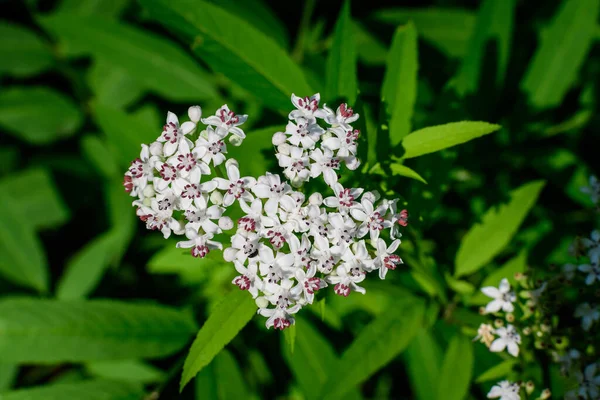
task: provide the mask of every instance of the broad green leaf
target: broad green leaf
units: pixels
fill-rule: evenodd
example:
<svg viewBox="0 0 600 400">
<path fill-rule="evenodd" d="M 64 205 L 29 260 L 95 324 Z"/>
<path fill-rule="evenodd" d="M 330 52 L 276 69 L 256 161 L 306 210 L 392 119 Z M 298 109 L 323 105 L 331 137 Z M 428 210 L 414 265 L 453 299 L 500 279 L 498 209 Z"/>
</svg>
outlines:
<svg viewBox="0 0 600 400">
<path fill-rule="evenodd" d="M 0 363 L 0 393 L 6 392 L 12 387 L 14 382 L 16 379 L 19 372 L 19 366 L 16 364 Z"/>
<path fill-rule="evenodd" d="M 354 104 L 358 90 L 358 86 L 356 64 L 356 44 L 354 38 L 354 31 L 350 8 L 350 1 L 346 0 L 342 7 L 334 29 L 332 46 L 329 51 L 326 63 L 326 80 L 327 84 L 326 88 L 327 98 L 335 99 L 342 98 L 346 99 L 350 104 Z"/>
<path fill-rule="evenodd" d="M 0 91 L 0 127 L 21 139 L 36 145 L 44 145 L 73 135 L 80 126 L 83 120 L 81 112 L 72 101 L 60 93 L 48 88 L 31 86 L 27 88 L 12 87 L 8 89 Z"/>
<path fill-rule="evenodd" d="M 65 52 L 71 56 L 92 55 L 99 60 L 124 71 L 145 87 L 170 100 L 176 101 L 206 99 L 215 96 L 216 92 L 207 75 L 199 66 L 197 62 L 179 47 L 170 41 L 146 31 L 118 22 L 96 16 L 82 16 L 74 14 L 62 13 L 38 18 L 42 26 L 59 39 Z"/>
<path fill-rule="evenodd" d="M 111 379 L 118 381 L 125 381 L 147 383 L 159 382 L 164 378 L 165 374 L 163 371 L 147 363 L 134 360 L 124 360 L 120 361 L 97 361 L 84 364 L 86 371 L 91 375 L 98 378 Z"/>
<path fill-rule="evenodd" d="M 357 57 L 363 64 L 370 65 L 382 65 L 386 63 L 388 49 L 378 38 L 373 35 L 364 27 L 360 23 L 353 21 L 354 36 L 356 47 Z"/>
<path fill-rule="evenodd" d="M 496 70 L 495 83 L 497 88 L 501 87 L 507 69 L 511 46 L 515 5 L 516 0 L 484 0 L 478 12 L 476 25 L 469 43 L 468 52 L 464 58 L 454 84 L 459 94 L 462 95 L 475 92 L 480 85 L 486 55 L 496 56 L 496 65 L 490 66 Z M 496 53 L 490 55 L 487 46 L 495 46 Z"/>
<path fill-rule="evenodd" d="M 53 182 L 52 178 L 48 172 L 44 169 L 36 168 L 32 168 L 6 177 L 0 180 L 0 192 L 4 192 L 14 201 L 14 205 L 21 210 L 22 214 L 27 217 L 24 222 L 35 229 L 42 229 L 55 227 L 64 223 L 69 219 L 70 213 Z"/>
<path fill-rule="evenodd" d="M 467 397 L 468 392 L 473 372 L 474 357 L 473 354 L 473 345 L 471 340 L 458 332 L 451 340 L 447 349 L 441 369 L 438 385 L 437 398 L 447 400 L 461 400 Z"/>
<path fill-rule="evenodd" d="M 475 272 L 491 261 L 510 241 L 535 203 L 545 183 L 544 181 L 532 181 L 512 191 L 509 203 L 494 207 L 487 211 L 483 217 L 481 222 L 473 226 L 462 239 L 455 261 L 455 276 L 461 276 Z"/>
<path fill-rule="evenodd" d="M 394 35 L 388 55 L 381 94 L 382 100 L 386 105 L 389 118 L 389 134 L 392 147 L 396 146 L 411 130 L 414 107 L 417 95 L 417 74 L 418 66 L 417 31 L 410 21 L 407 25 L 398 27 Z"/>
<path fill-rule="evenodd" d="M 395 25 L 405 24 L 409 21 L 413 21 L 421 37 L 443 52 L 450 57 L 461 57 L 467 53 L 468 45 L 474 29 L 476 18 L 472 11 L 458 8 L 393 8 L 377 10 L 374 15 L 377 20 L 387 23 Z"/>
<path fill-rule="evenodd" d="M 189 340 L 197 328 L 195 322 L 188 313 L 160 305 L 127 303 L 113 300 L 67 301 L 21 298 L 4 298 L 0 303 L 0 351 L 3 356 L 3 360 L 22 363 L 51 363 L 164 357 L 181 349 Z"/>
<path fill-rule="evenodd" d="M 521 89 L 527 93 L 531 105 L 536 108 L 548 108 L 558 106 L 562 101 L 564 96 L 574 83 L 580 68 L 585 60 L 594 40 L 597 19 L 600 8 L 600 0 L 563 1 L 560 8 L 537 49 L 521 83 Z"/>
<path fill-rule="evenodd" d="M 116 231 L 110 231 L 98 236 L 87 244 L 70 259 L 62 276 L 57 285 L 56 297 L 61 300 L 69 300 L 82 299 L 88 296 L 100 282 L 107 267 L 114 256 L 113 248 L 118 247 L 121 237 Z"/>
<path fill-rule="evenodd" d="M 517 360 L 512 359 L 508 359 L 496 365 L 482 373 L 475 380 L 476 383 L 480 383 L 484 382 L 493 381 L 495 382 L 507 377 L 507 376 L 513 369 L 517 364 Z"/>
<path fill-rule="evenodd" d="M 27 220 L 27 216 L 15 200 L 11 198 L 7 192 L 0 191 L 0 273 L 17 284 L 29 287 L 41 292 L 48 292 L 48 267 L 43 248 Z M 10 361 L 10 360 L 3 355 L 3 361 Z"/>
<path fill-rule="evenodd" d="M 115 148 L 118 153 L 120 165 L 129 165 L 135 158 L 139 157 L 141 149 L 141 145 L 153 142 L 161 133 L 161 127 L 153 127 L 137 118 L 121 110 L 101 104 L 97 104 L 94 110 L 95 118 L 102 131 L 106 136 L 109 143 Z"/>
<path fill-rule="evenodd" d="M 242 372 L 238 363 L 233 356 L 227 349 L 223 349 L 214 359 L 214 370 L 219 400 L 230 400 L 249 399 L 249 391 L 242 375 Z"/>
<path fill-rule="evenodd" d="M 301 70 L 275 41 L 252 26 L 243 19 L 229 13 L 224 9 L 202 1 L 190 0 L 171 1 L 167 0 L 141 0 L 142 5 L 148 9 L 152 17 L 170 29 L 180 33 L 191 42 L 194 52 L 208 64 L 215 71 L 221 73 L 254 95 L 266 105 L 277 110 L 288 110 L 291 92 L 301 96 L 311 95 L 313 91 L 307 83 Z"/>
<path fill-rule="evenodd" d="M 122 178 L 124 171 L 120 170 L 119 165 L 115 157 L 115 155 L 102 139 L 94 135 L 89 134 L 81 138 L 80 145 L 83 154 L 95 168 L 105 179 L 114 180 Z"/>
<path fill-rule="evenodd" d="M 393 175 L 397 175 L 406 177 L 414 179 L 419 181 L 427 185 L 427 183 L 417 172 L 402 164 L 397 163 L 393 163 L 390 165 L 390 169 Z"/>
<path fill-rule="evenodd" d="M 4 21 L 0 21 L 0 75 L 6 73 L 20 77 L 24 77 L 34 75 L 50 67 L 53 63 L 53 55 L 48 45 L 35 33 L 24 27 Z"/>
<path fill-rule="evenodd" d="M 411 133 L 403 139 L 402 144 L 405 150 L 405 154 L 402 157 L 406 159 L 420 156 L 426 154 L 432 153 L 446 148 L 461 144 L 484 135 L 488 134 L 500 129 L 499 125 L 476 121 L 462 121 L 424 128 Z"/>
<path fill-rule="evenodd" d="M 135 383 L 121 382 L 109 380 L 91 380 L 82 382 L 54 384 L 18 390 L 0 395 L 0 400 L 58 400 L 75 399 L 98 400 L 140 400 L 144 394 L 143 386 Z"/>
<path fill-rule="evenodd" d="M 132 1 L 130 0 L 113 0 L 109 1 L 97 0 L 61 0 L 56 12 L 61 13 L 70 13 L 85 16 L 99 16 L 105 18 L 118 18 Z"/>
<path fill-rule="evenodd" d="M 419 301 L 410 300 L 403 303 L 396 302 L 387 310 L 365 327 L 345 352 L 336 364 L 326 382 L 322 388 L 320 398 L 333 399 L 343 398 L 348 392 L 371 376 L 401 353 L 409 344 L 420 329 L 425 310 L 424 304 Z"/>
<path fill-rule="evenodd" d="M 180 384 L 181 391 L 189 381 L 200 371 L 213 360 L 213 359 L 238 333 L 250 320 L 256 312 L 256 306 L 250 295 L 246 291 L 234 290 L 225 296 L 222 301 L 211 314 L 198 333 L 190 350 L 186 359 Z"/>
<path fill-rule="evenodd" d="M 423 328 L 415 337 L 408 346 L 404 355 L 405 363 L 410 379 L 411 386 L 415 394 L 417 399 L 422 400 L 435 399 L 437 394 L 437 383 L 439 382 L 440 370 L 442 362 L 442 351 L 434 336 L 427 330 Z"/>
<path fill-rule="evenodd" d="M 95 95 L 95 100 L 100 103 L 119 108 L 125 107 L 131 104 L 140 98 L 144 92 L 144 87 L 143 83 L 137 80 L 135 76 L 128 72 L 124 69 L 116 67 L 111 63 L 103 59 L 98 59 L 92 67 L 88 76 L 88 82 Z"/>
<path fill-rule="evenodd" d="M 445 275 L 446 282 L 451 289 L 457 293 L 461 294 L 465 294 L 469 295 L 475 292 L 476 288 L 474 285 L 469 282 L 458 279 L 454 277 L 449 273 L 445 271 L 444 277 Z"/>
<path fill-rule="evenodd" d="M 480 286 L 481 288 L 489 286 L 498 287 L 502 279 L 506 278 L 513 285 L 517 284 L 514 275 L 518 272 L 524 272 L 527 266 L 528 251 L 524 249 L 515 257 L 511 259 L 499 268 L 492 271 L 483 281 Z M 469 299 L 469 304 L 482 305 L 488 303 L 491 299 L 479 291 L 479 292 Z"/>
</svg>

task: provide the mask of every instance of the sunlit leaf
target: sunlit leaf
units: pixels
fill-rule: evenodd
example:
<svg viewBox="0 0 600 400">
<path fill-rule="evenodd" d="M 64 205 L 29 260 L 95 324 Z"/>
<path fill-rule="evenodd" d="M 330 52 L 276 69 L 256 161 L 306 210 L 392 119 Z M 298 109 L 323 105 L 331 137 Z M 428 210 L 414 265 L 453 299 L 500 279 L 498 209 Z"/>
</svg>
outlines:
<svg viewBox="0 0 600 400">
<path fill-rule="evenodd" d="M 91 380 L 82 382 L 53 384 L 44 386 L 22 389 L 7 393 L 1 396 L 1 400 L 56 400 L 75 399 L 98 400 L 139 400 L 144 393 L 142 385 L 134 383 L 122 382 L 107 380 Z"/>
<path fill-rule="evenodd" d="M 328 54 L 326 66 L 326 80 L 327 84 L 326 89 L 327 97 L 332 99 L 341 98 L 347 99 L 350 104 L 354 104 L 358 89 L 356 65 L 356 44 L 354 38 L 354 30 L 350 10 L 350 1 L 346 0 L 342 7 L 334 29 L 333 42 Z"/>
<path fill-rule="evenodd" d="M 52 53 L 48 45 L 35 33 L 21 26 L 4 21 L 0 21 L 0 75 L 6 73 L 21 77 L 33 75 L 38 73 L 50 67 L 53 63 L 53 58 Z"/>
<path fill-rule="evenodd" d="M 436 398 L 448 400 L 462 400 L 467 396 L 473 371 L 474 358 L 473 353 L 473 345 L 471 340 L 458 332 L 451 340 L 448 346 L 440 372 L 440 378 L 438 384 L 438 394 Z"/>
<path fill-rule="evenodd" d="M 149 364 L 134 360 L 123 360 L 121 361 L 98 361 L 85 364 L 85 368 L 88 373 L 93 376 L 99 378 L 133 382 L 148 383 L 157 382 L 164 378 L 165 373 L 161 370 Z"/>
<path fill-rule="evenodd" d="M 390 164 L 390 169 L 393 175 L 397 175 L 406 177 L 417 180 L 423 183 L 428 184 L 417 172 L 402 164 L 395 163 Z"/>
<path fill-rule="evenodd" d="M 455 259 L 455 276 L 461 276 L 475 272 L 491 261 L 510 241 L 535 203 L 545 184 L 545 181 L 532 181 L 512 191 L 509 202 L 488 210 L 482 218 L 482 222 L 473 226 L 463 238 Z"/>
<path fill-rule="evenodd" d="M 24 363 L 49 363 L 162 357 L 173 353 L 185 346 L 197 328 L 189 313 L 158 305 L 125 303 L 114 300 L 67 301 L 21 298 L 5 298 L 0 301 L 0 350 L 3 360 Z"/>
<path fill-rule="evenodd" d="M 21 139 L 36 145 L 44 145 L 73 135 L 82 123 L 82 116 L 80 111 L 72 101 L 60 93 L 48 88 L 31 86 L 27 88 L 13 87 L 0 91 L 0 127 Z"/>
<path fill-rule="evenodd" d="M 480 374 L 475 380 L 476 383 L 491 381 L 495 382 L 507 377 L 507 376 L 513 369 L 517 365 L 517 361 L 513 359 L 508 359 L 496 365 Z"/>
</svg>

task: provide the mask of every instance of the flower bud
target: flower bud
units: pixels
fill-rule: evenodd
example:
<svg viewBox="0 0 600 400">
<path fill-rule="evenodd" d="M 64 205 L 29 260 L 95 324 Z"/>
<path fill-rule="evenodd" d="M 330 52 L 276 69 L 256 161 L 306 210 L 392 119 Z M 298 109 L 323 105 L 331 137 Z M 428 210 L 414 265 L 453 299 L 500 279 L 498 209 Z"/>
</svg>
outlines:
<svg viewBox="0 0 600 400">
<path fill-rule="evenodd" d="M 360 165 L 360 159 L 359 161 L 356 157 L 350 156 L 352 157 L 346 157 L 345 159 L 346 167 L 350 170 L 356 170 Z"/>
<path fill-rule="evenodd" d="M 529 395 L 534 391 L 535 387 L 535 386 L 534 382 L 530 380 L 525 384 L 525 388 L 528 395 Z"/>
<path fill-rule="evenodd" d="M 219 219 L 218 222 L 219 227 L 223 230 L 228 230 L 232 229 L 234 225 L 233 222 L 230 217 L 224 216 Z"/>
<path fill-rule="evenodd" d="M 269 303 L 269 302 L 266 297 L 262 296 L 261 297 L 257 297 L 255 300 L 255 302 L 258 308 L 264 308 L 268 307 Z"/>
<path fill-rule="evenodd" d="M 217 205 L 221 205 L 223 202 L 223 195 L 218 191 L 213 191 L 210 195 L 210 200 L 213 204 Z"/>
<path fill-rule="evenodd" d="M 147 197 L 143 199 L 142 204 L 147 207 L 151 207 L 151 198 Z"/>
<path fill-rule="evenodd" d="M 150 154 L 154 156 L 162 156 L 163 154 L 163 144 L 159 142 L 155 142 L 150 145 Z"/>
<path fill-rule="evenodd" d="M 286 143 L 285 143 L 278 145 L 277 148 L 278 153 L 284 154 L 285 155 L 289 155 L 290 153 L 290 145 Z"/>
<path fill-rule="evenodd" d="M 228 158 L 225 164 L 225 165 L 227 169 L 230 165 L 234 165 L 238 167 L 239 169 L 239 164 L 237 160 L 233 158 Z"/>
<path fill-rule="evenodd" d="M 286 142 L 287 137 L 286 136 L 283 132 L 277 132 L 273 135 L 272 139 L 272 143 L 274 146 L 278 146 Z"/>
<path fill-rule="evenodd" d="M 188 115 L 191 121 L 195 122 L 193 123 L 197 123 L 201 120 L 202 111 L 200 106 L 190 106 L 188 110 Z"/>
<path fill-rule="evenodd" d="M 236 135 L 231 135 L 229 138 L 229 143 L 236 147 L 240 146 L 242 144 L 243 140 L 242 138 Z"/>
<path fill-rule="evenodd" d="M 316 192 L 310 196 L 308 200 L 309 202 L 309 204 L 319 206 L 323 203 L 323 197 L 320 193 Z"/>
<path fill-rule="evenodd" d="M 145 198 L 150 198 L 155 196 L 155 191 L 152 184 L 148 184 L 145 188 L 144 187 L 143 194 Z"/>
<path fill-rule="evenodd" d="M 508 313 L 507 312 L 506 317 L 507 322 L 511 323 L 514 322 L 515 318 L 513 314 L 512 313 Z"/>
<path fill-rule="evenodd" d="M 546 400 L 550 398 L 551 394 L 551 391 L 548 389 L 544 389 L 541 394 L 540 397 L 542 400 Z"/>
<path fill-rule="evenodd" d="M 497 328 L 499 328 L 503 326 L 504 326 L 504 322 L 500 319 L 496 319 L 494 322 L 494 326 Z"/>
<path fill-rule="evenodd" d="M 523 328 L 523 334 L 527 336 L 531 334 L 531 332 L 532 332 L 530 327 L 527 327 Z"/>
</svg>

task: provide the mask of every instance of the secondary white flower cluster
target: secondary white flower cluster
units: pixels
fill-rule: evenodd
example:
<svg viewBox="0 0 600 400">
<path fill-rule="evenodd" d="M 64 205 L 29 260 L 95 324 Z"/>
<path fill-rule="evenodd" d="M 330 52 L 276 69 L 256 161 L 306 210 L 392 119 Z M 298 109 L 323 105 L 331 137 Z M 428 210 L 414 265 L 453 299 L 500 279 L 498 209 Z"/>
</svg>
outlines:
<svg viewBox="0 0 600 400">
<path fill-rule="evenodd" d="M 492 387 L 490 391 L 487 395 L 488 398 L 497 398 L 500 400 L 521 400 L 520 391 L 520 385 L 517 383 L 512 383 L 506 380 L 504 380 Z"/>
<path fill-rule="evenodd" d="M 234 227 L 232 220 L 223 215 L 227 207 L 237 203 L 245 214 L 238 222 L 236 232 L 230 237 L 231 245 L 222 252 L 224 259 L 233 263 L 239 274 L 232 282 L 243 290 L 248 290 L 255 299 L 261 315 L 268 317 L 266 326 L 284 329 L 294 323 L 293 315 L 303 306 L 313 302 L 315 292 L 331 284 L 338 295 L 347 296 L 353 291 L 364 293 L 365 289 L 359 286 L 368 272 L 377 271 L 381 279 L 403 262 L 395 253 L 400 243 L 400 228 L 407 225 L 407 210 L 397 210 L 397 200 L 380 200 L 377 192 L 367 192 L 361 188 L 345 188 L 338 181 L 337 171 L 342 161 L 350 170 L 360 166 L 356 155 L 358 131 L 349 125 L 359 117 L 344 103 L 334 112 L 325 106 L 319 109 L 319 94 L 307 98 L 291 97 L 296 110 L 290 113 L 286 132 L 275 132 L 272 142 L 277 148 L 276 155 L 289 183 L 276 174 L 267 173 L 257 178 L 241 177 L 237 160 L 226 160 L 225 138 L 230 134 L 235 135 L 238 142 L 246 136 L 239 126 L 247 119 L 246 115 L 236 115 L 225 105 L 209 118 L 201 119 L 200 106 L 191 107 L 188 112 L 190 120 L 180 125 L 176 116 L 170 112 L 161 136 L 149 146 L 143 144 L 140 158 L 133 161 L 125 176 L 125 189 L 138 199 L 133 202 L 138 215 L 148 228 L 161 230 L 165 237 L 185 234 L 188 240 L 178 242 L 177 247 L 190 248 L 194 257 L 205 257 L 211 249 L 223 249 L 223 244 L 213 239 L 215 235 Z M 332 192 L 329 198 L 315 192 L 309 196 L 292 188 L 321 175 Z M 194 143 L 191 139 L 200 120 L 209 126 L 200 132 Z M 319 127 L 318 120 L 326 121 L 327 129 Z M 226 178 L 222 172 L 223 162 L 226 168 Z"/>
</svg>

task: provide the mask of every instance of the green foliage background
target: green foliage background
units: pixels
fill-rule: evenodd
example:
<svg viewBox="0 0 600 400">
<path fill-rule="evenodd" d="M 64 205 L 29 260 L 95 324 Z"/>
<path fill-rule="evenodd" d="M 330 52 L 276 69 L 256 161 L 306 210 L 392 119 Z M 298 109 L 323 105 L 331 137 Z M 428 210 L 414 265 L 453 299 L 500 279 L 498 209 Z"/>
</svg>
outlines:
<svg viewBox="0 0 600 400">
<path fill-rule="evenodd" d="M 527 1 L 509 0 L 439 0 L 395 2 L 303 2 L 159 0 L 0 1 L 0 76 L 0 399 L 141 399 L 155 392 L 166 398 L 205 399 L 276 398 L 312 399 L 359 398 L 480 399 L 499 379 L 532 380 L 560 398 L 565 389 L 556 369 L 541 357 L 535 368 L 494 353 L 470 340 L 482 318 L 476 311 L 487 299 L 477 289 L 526 270 L 543 270 L 568 261 L 567 249 L 574 236 L 587 233 L 594 224 L 590 201 L 578 190 L 598 168 L 599 14 L 600 0 Z M 168 109 L 182 116 L 189 105 L 200 104 L 206 116 L 226 102 L 236 112 L 249 115 L 246 142 L 229 152 L 239 161 L 243 175 L 278 172 L 270 138 L 285 122 L 291 92 L 304 97 L 318 91 L 329 106 L 345 99 L 361 114 L 361 168 L 348 182 L 401 198 L 411 215 L 400 249 L 405 266 L 388 274 L 386 281 L 368 280 L 366 294 L 341 298 L 329 293 L 299 315 L 296 326 L 282 334 L 265 329 L 248 294 L 233 290 L 234 269 L 214 251 L 206 260 L 197 260 L 139 224 L 122 185 L 122 175 L 141 147 L 159 134 Z"/>
</svg>

